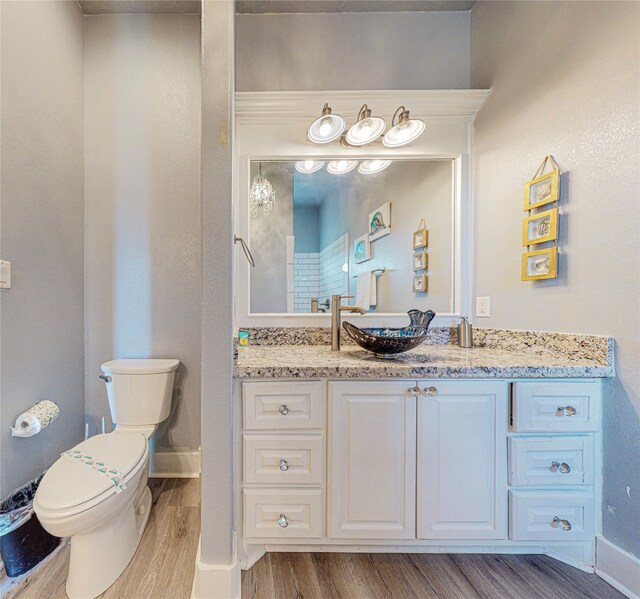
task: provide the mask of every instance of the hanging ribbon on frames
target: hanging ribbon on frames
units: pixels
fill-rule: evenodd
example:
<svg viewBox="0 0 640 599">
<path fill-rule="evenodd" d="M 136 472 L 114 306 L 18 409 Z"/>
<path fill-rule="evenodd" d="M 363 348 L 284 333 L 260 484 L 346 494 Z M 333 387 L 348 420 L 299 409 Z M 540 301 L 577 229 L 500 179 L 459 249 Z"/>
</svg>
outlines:
<svg viewBox="0 0 640 599">
<path fill-rule="evenodd" d="M 543 160 L 533 175 L 532 179 L 535 179 L 545 174 L 545 170 L 547 165 L 551 166 L 550 173 L 554 170 L 560 171 L 559 166 L 552 155 L 547 155 Z M 553 202 L 553 207 L 557 209 L 558 205 L 559 193 L 556 198 Z M 552 240 L 553 246 L 557 248 L 558 246 L 558 242 L 557 237 Z M 529 251 L 532 245 L 527 245 L 527 251 Z"/>
</svg>

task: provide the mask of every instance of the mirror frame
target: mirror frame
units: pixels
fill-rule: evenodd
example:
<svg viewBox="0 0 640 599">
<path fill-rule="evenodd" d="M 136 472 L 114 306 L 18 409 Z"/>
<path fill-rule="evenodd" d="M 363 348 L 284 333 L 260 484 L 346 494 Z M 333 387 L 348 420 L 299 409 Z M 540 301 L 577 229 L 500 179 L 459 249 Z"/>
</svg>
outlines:
<svg viewBox="0 0 640 599">
<path fill-rule="evenodd" d="M 246 92 L 236 94 L 236 119 L 234 191 L 235 232 L 251 245 L 248 203 L 247 199 L 250 186 L 250 166 L 252 161 L 294 161 L 303 159 L 328 160 L 349 158 L 361 160 L 373 158 L 400 160 L 452 160 L 453 164 L 453 271 L 452 312 L 438 314 L 433 326 L 452 326 L 462 316 L 470 316 L 472 283 L 471 162 L 472 123 L 476 113 L 489 93 L 484 90 L 454 90 L 449 92 L 415 91 L 374 92 L 370 91 L 346 92 Z M 376 106 L 383 105 L 385 109 L 376 112 L 386 119 L 400 103 L 410 105 L 413 115 L 426 121 L 427 128 L 422 138 L 407 146 L 392 149 L 379 145 L 356 148 L 342 148 L 337 142 L 321 146 L 306 141 L 306 129 L 314 117 L 317 106 L 328 100 L 333 100 L 334 112 L 343 115 L 349 123 L 355 121 L 355 111 L 365 100 Z M 251 313 L 250 308 L 250 267 L 241 250 L 236 248 L 234 264 L 235 273 L 234 296 L 234 326 L 251 327 L 330 327 L 331 313 Z M 354 315 L 354 319 L 366 319 L 366 326 L 407 326 L 407 313 L 369 313 L 362 316 Z"/>
</svg>

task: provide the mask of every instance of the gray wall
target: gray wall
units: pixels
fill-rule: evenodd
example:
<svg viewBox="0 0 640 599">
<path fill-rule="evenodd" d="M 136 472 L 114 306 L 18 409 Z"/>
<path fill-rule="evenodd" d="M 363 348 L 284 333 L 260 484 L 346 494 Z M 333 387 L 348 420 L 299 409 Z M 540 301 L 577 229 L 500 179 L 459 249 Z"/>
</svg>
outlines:
<svg viewBox="0 0 640 599">
<path fill-rule="evenodd" d="M 617 340 L 616 361 L 619 379 L 610 385 L 604 404 L 604 535 L 615 544 L 640 557 L 640 325 L 638 303 L 640 295 L 640 219 L 638 199 L 639 164 L 638 141 L 639 105 L 639 56 L 638 49 L 640 4 L 624 2 L 554 2 L 552 9 L 544 2 L 482 2 L 473 8 L 471 20 L 472 87 L 492 87 L 492 93 L 476 121 L 475 144 L 475 293 L 492 296 L 492 317 L 477 323 L 487 326 L 612 335 Z M 544 282 L 520 282 L 521 229 L 523 183 L 530 178 L 543 157 L 551 152 L 562 169 L 560 278 Z"/>
<path fill-rule="evenodd" d="M 58 458 L 60 453 L 83 439 L 84 384 L 83 333 L 83 16 L 76 2 L 1 2 L 1 99 L 2 113 L 1 156 L 0 257 L 13 263 L 12 288 L 0 291 L 1 341 L 0 400 L 2 470 L 0 496 L 40 474 Z M 10 437 L 8 429 L 19 414 L 35 402 L 44 399 L 54 400 L 61 409 L 59 418 L 37 436 L 27 439 Z"/>
<path fill-rule="evenodd" d="M 262 175 L 272 183 L 276 196 L 275 204 L 270 214 L 265 217 L 250 218 L 250 247 L 257 266 L 251 269 L 251 312 L 287 312 L 287 263 L 286 246 L 287 236 L 293 235 L 293 189 L 292 168 L 290 163 L 264 162 L 262 166 Z M 250 175 L 252 183 L 259 171 L 259 163 L 252 162 Z"/>
<path fill-rule="evenodd" d="M 237 68 L 236 87 L 238 91 L 381 89 L 446 89 L 467 88 L 469 84 L 469 12 L 436 12 L 406 13 L 343 13 L 236 15 L 237 36 L 236 53 Z"/>
<path fill-rule="evenodd" d="M 201 238 L 200 203 L 200 72 L 199 17 L 195 15 L 101 15 L 86 17 L 85 66 L 86 86 L 85 120 L 86 274 L 86 417 L 95 423 L 109 414 L 104 385 L 97 377 L 101 363 L 113 358 L 136 357 L 173 357 L 181 361 L 173 414 L 160 432 L 162 446 L 198 447 L 200 434 Z"/>
<path fill-rule="evenodd" d="M 202 421 L 201 530 L 200 561 L 204 564 L 232 564 L 233 558 L 234 501 L 233 476 L 234 459 L 233 442 L 233 403 L 232 398 L 233 368 L 232 317 L 233 312 L 232 265 L 233 254 L 242 250 L 233 244 L 232 185 L 234 69 L 234 3 L 204 0 L 202 6 L 202 155 L 202 227 L 203 243 L 202 266 Z M 199 566 L 197 566 L 194 593 L 196 597 L 210 594 L 210 589 L 199 590 Z M 239 586 L 240 572 L 236 562 L 235 578 Z M 203 585 L 208 578 L 203 576 Z"/>
</svg>

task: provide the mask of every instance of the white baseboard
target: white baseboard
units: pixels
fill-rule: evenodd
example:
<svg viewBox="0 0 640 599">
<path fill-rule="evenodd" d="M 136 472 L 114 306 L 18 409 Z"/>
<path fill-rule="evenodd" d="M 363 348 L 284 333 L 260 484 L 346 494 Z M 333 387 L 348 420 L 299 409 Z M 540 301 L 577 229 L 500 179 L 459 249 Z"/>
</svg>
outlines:
<svg viewBox="0 0 640 599">
<path fill-rule="evenodd" d="M 233 560 L 231 564 L 227 565 L 215 565 L 202 563 L 201 558 L 201 540 L 199 543 L 196 559 L 196 564 L 191 595 L 191 599 L 241 599 L 241 570 L 238 563 L 236 537 L 234 532 L 233 553 Z"/>
<path fill-rule="evenodd" d="M 200 450 L 187 449 L 181 448 L 164 448 L 153 452 L 150 461 L 150 472 L 149 476 L 153 478 L 199 478 L 201 469 L 200 463 Z"/>
<path fill-rule="evenodd" d="M 640 599 L 640 559 L 626 552 L 599 535 L 596 540 L 596 574 L 620 592 L 630 599 Z"/>
</svg>

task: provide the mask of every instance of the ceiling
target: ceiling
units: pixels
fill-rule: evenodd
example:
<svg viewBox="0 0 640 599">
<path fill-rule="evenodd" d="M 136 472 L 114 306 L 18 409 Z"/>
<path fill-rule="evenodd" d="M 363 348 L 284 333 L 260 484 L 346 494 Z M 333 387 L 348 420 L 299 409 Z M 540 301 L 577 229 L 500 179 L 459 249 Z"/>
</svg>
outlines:
<svg viewBox="0 0 640 599">
<path fill-rule="evenodd" d="M 85 15 L 112 14 L 117 13 L 140 14 L 200 14 L 200 0 L 77 0 Z"/>
<path fill-rule="evenodd" d="M 409 11 L 418 12 L 445 11 L 469 11 L 475 5 L 477 0 L 236 0 L 236 12 L 240 14 L 285 13 L 329 13 L 352 12 L 405 12 Z"/>
<path fill-rule="evenodd" d="M 473 7 L 477 0 L 236 0 L 237 14 L 302 13 L 391 12 L 469 11 Z M 200 14 L 200 0 L 77 0 L 85 15 L 124 13 L 143 14 Z"/>
</svg>

